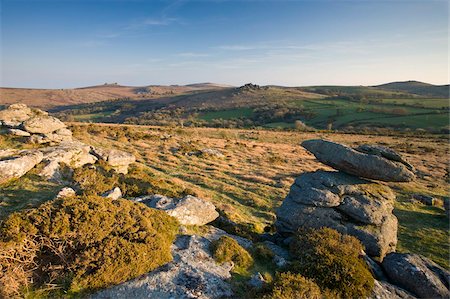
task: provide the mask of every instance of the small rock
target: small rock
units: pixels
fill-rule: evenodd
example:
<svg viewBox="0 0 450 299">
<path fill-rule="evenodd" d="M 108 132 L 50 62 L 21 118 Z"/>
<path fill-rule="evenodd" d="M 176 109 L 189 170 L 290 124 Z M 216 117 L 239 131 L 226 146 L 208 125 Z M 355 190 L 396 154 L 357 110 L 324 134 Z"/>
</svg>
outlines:
<svg viewBox="0 0 450 299">
<path fill-rule="evenodd" d="M 39 151 L 35 150 L 28 150 L 22 152 L 17 156 L 5 158 L 2 160 L 0 160 L 0 183 L 3 183 L 11 179 L 15 178 L 19 178 L 25 174 L 34 167 L 41 162 L 43 158 L 43 154 Z"/>
<path fill-rule="evenodd" d="M 119 187 L 115 187 L 115 188 L 102 194 L 102 197 L 109 198 L 113 200 L 116 200 L 122 198 L 122 193 L 120 188 Z"/>
<path fill-rule="evenodd" d="M 436 204 L 436 200 L 434 197 L 422 194 L 413 194 L 412 198 L 428 206 L 432 206 Z"/>
<path fill-rule="evenodd" d="M 8 133 L 12 135 L 18 136 L 27 137 L 31 136 L 31 134 L 25 131 L 18 129 L 8 129 Z"/>
<path fill-rule="evenodd" d="M 72 197 L 76 195 L 76 193 L 72 188 L 68 187 L 64 187 L 64 188 L 60 190 L 58 194 L 57 194 L 55 198 L 58 199 L 63 198 Z"/>
<path fill-rule="evenodd" d="M 382 266 L 391 282 L 399 286 L 421 298 L 448 298 L 449 294 L 449 289 L 448 289 L 450 273 L 449 272 L 428 259 L 416 254 L 411 254 L 391 253 L 385 257 Z"/>
<path fill-rule="evenodd" d="M 93 148 L 93 154 L 99 158 L 105 161 L 114 168 L 117 172 L 125 174 L 129 173 L 128 172 L 128 168 L 129 164 L 136 162 L 135 156 L 130 153 L 118 150 L 112 149 L 107 149 Z"/>
<path fill-rule="evenodd" d="M 255 273 L 257 274 L 253 274 L 248 282 L 248 286 L 249 285 L 254 288 L 258 290 L 262 289 L 264 285 L 266 282 L 263 276 L 262 276 L 260 272 Z"/>
<path fill-rule="evenodd" d="M 216 219 L 219 215 L 215 208 L 215 206 L 211 203 L 202 199 L 189 195 L 180 199 L 169 198 L 161 195 L 154 195 L 145 197 L 137 198 L 135 200 L 143 203 L 152 208 L 163 210 L 168 214 L 178 219 L 179 222 L 184 225 L 204 225 Z"/>
<path fill-rule="evenodd" d="M 446 197 L 444 197 L 443 200 L 443 204 L 447 218 L 450 218 L 450 198 Z"/>
</svg>

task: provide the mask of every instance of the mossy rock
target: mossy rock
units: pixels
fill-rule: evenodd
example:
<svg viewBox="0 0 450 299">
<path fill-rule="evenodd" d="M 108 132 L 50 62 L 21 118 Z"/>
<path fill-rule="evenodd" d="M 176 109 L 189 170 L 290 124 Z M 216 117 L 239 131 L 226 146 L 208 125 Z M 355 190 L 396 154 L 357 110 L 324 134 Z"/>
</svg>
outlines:
<svg viewBox="0 0 450 299">
<path fill-rule="evenodd" d="M 11 214 L 0 226 L 0 248 L 5 244 L 20 251 L 26 244 L 31 243 L 35 245 L 32 255 L 32 264 L 21 264 L 21 259 L 15 262 L 19 264 L 14 265 L 14 259 L 3 256 L 0 260 L 0 266 L 4 269 L 3 276 L 8 275 L 8 269 L 12 270 L 20 266 L 31 274 L 26 282 L 32 289 L 38 289 L 48 283 L 56 284 L 65 294 L 78 294 L 120 283 L 150 271 L 172 260 L 170 248 L 178 230 L 178 222 L 164 212 L 149 208 L 142 204 L 124 200 L 112 200 L 94 196 L 85 196 L 58 199 L 48 202 L 34 210 Z"/>
<path fill-rule="evenodd" d="M 302 276 L 303 275 L 287 272 L 282 273 L 277 273 L 277 274 L 269 294 L 263 296 L 263 299 L 293 299 L 291 298 L 300 299 L 322 299 L 321 291 L 317 284 L 313 281 Z"/>
<path fill-rule="evenodd" d="M 216 261 L 220 263 L 229 262 L 234 262 L 235 266 L 241 269 L 245 270 L 252 266 L 254 261 L 252 257 L 248 251 L 238 244 L 238 242 L 232 238 L 227 236 L 223 236 L 216 240 L 211 243 L 211 249 L 213 256 Z"/>
<path fill-rule="evenodd" d="M 300 230 L 291 244 L 290 250 L 294 260 L 291 267 L 293 271 L 313 280 L 323 289 L 327 289 L 339 295 L 344 298 L 363 298 L 368 296 L 373 288 L 374 284 L 374 280 L 367 266 L 364 261 L 360 256 L 363 248 L 360 242 L 354 237 L 347 235 L 343 235 L 335 230 L 328 228 L 322 228 L 318 230 Z"/>
</svg>

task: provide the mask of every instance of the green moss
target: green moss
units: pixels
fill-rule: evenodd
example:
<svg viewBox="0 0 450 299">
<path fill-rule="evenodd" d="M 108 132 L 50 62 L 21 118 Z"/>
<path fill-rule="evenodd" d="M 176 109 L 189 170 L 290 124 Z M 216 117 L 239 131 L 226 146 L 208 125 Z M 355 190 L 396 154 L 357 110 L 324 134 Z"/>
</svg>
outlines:
<svg viewBox="0 0 450 299">
<path fill-rule="evenodd" d="M 254 245 L 253 250 L 253 255 L 256 259 L 267 263 L 272 261 L 275 255 L 272 250 L 262 243 L 258 243 Z"/>
<path fill-rule="evenodd" d="M 318 230 L 302 230 L 297 233 L 294 240 L 291 244 L 290 250 L 294 260 L 292 264 L 292 270 L 314 280 L 322 289 L 329 289 L 336 292 L 344 298 L 363 298 L 370 294 L 374 284 L 374 280 L 365 263 L 360 256 L 363 247 L 357 239 L 351 236 L 341 234 L 333 229 L 327 228 L 323 228 Z"/>
<path fill-rule="evenodd" d="M 299 274 L 290 273 L 289 271 L 284 273 L 277 273 L 277 274 L 271 289 L 268 294 L 263 297 L 265 299 L 293 299 L 291 298 L 300 299 L 321 299 L 322 297 L 320 289 L 315 282 L 309 279 L 305 278 Z"/>
<path fill-rule="evenodd" d="M 238 242 L 232 238 L 227 236 L 223 236 L 211 243 L 211 250 L 216 261 L 220 263 L 227 262 L 233 262 L 237 268 L 237 271 L 241 270 L 245 270 L 253 265 L 253 259 L 249 252 L 238 244 Z"/>
<path fill-rule="evenodd" d="M 12 214 L 2 224 L 0 228 L 1 244 L 8 244 L 18 251 L 30 242 L 38 246 L 28 254 L 34 254 L 32 264 L 26 264 L 7 254 L 1 255 L 0 266 L 4 269 L 3 276 L 14 275 L 13 270 L 18 267 L 25 269 L 25 273 L 31 273 L 28 282 L 33 289 L 39 289 L 50 283 L 56 286 L 61 294 L 78 294 L 120 283 L 150 271 L 172 260 L 170 248 L 178 229 L 177 221 L 163 212 L 149 208 L 142 204 L 124 200 L 111 200 L 94 196 L 86 196 L 53 200 L 42 205 L 37 209 Z"/>
</svg>

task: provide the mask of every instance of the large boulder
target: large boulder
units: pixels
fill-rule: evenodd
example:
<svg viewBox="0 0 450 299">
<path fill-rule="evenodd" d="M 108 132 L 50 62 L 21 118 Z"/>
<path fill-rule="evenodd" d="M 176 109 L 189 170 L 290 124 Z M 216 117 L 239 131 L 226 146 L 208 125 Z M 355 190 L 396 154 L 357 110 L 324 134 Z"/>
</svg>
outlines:
<svg viewBox="0 0 450 299">
<path fill-rule="evenodd" d="M 135 199 L 135 200 L 143 203 L 152 208 L 163 210 L 171 216 L 177 218 L 180 223 L 184 225 L 204 225 L 216 219 L 219 215 L 215 208 L 215 206 L 211 203 L 202 199 L 189 195 L 179 199 L 171 198 L 160 195 L 149 196 Z"/>
<path fill-rule="evenodd" d="M 361 177 L 366 178 L 384 181 L 403 182 L 414 181 L 415 175 L 410 165 L 405 163 L 403 158 L 392 150 L 378 147 L 378 150 L 368 146 L 359 148 L 360 152 L 351 148 L 341 144 L 319 139 L 304 141 L 301 145 L 313 154 L 321 162 L 338 170 Z"/>
<path fill-rule="evenodd" d="M 145 298 L 156 298 L 160 299 L 179 298 L 200 298 L 204 299 L 213 298 L 227 298 L 233 295 L 232 289 L 228 281 L 231 277 L 232 263 L 218 264 L 213 258 L 209 248 L 211 243 L 207 238 L 195 236 L 180 236 L 175 242 L 172 247 L 173 261 L 157 270 L 151 272 L 146 275 L 99 292 L 90 297 L 94 299 Z"/>
<path fill-rule="evenodd" d="M 130 153 L 118 150 L 113 149 L 109 149 L 93 148 L 93 152 L 98 158 L 103 160 L 113 167 L 116 171 L 120 173 L 127 174 L 128 172 L 128 168 L 130 164 L 135 162 L 136 160 L 134 155 Z"/>
<path fill-rule="evenodd" d="M 23 151 L 16 155 L 8 157 L 5 157 L 0 160 L 0 183 L 3 183 L 11 179 L 15 178 L 19 178 L 25 174 L 34 167 L 41 162 L 43 158 L 43 154 L 39 151 L 35 150 L 27 150 Z"/>
<path fill-rule="evenodd" d="M 397 240 L 397 218 L 392 214 L 395 195 L 390 188 L 384 185 L 355 177 L 344 173 L 331 171 L 305 172 L 295 180 L 288 195 L 276 213 L 277 217 L 275 224 L 278 232 L 287 236 L 295 232 L 300 228 L 311 228 L 330 227 L 343 233 L 352 235 L 358 238 L 365 247 L 368 255 L 378 260 L 382 260 L 387 253 L 395 251 Z"/>
<path fill-rule="evenodd" d="M 449 289 L 449 284 L 450 272 L 441 267 L 428 259 L 416 254 L 411 254 L 391 253 L 385 257 L 382 266 L 391 282 L 405 289 L 420 298 L 449 298 L 450 294 Z"/>
<path fill-rule="evenodd" d="M 23 122 L 23 127 L 27 132 L 31 133 L 46 134 L 51 133 L 66 127 L 66 125 L 58 119 L 51 116 L 47 116 L 35 116 Z"/>
</svg>

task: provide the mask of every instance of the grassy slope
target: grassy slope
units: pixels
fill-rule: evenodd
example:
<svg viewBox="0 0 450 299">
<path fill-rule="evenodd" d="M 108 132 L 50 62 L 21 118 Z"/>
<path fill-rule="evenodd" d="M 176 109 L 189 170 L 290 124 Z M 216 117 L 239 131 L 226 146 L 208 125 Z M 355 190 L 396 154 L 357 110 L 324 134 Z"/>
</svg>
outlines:
<svg viewBox="0 0 450 299">
<path fill-rule="evenodd" d="M 444 180 L 448 151 L 446 139 L 432 139 L 428 137 L 414 138 L 333 134 L 329 133 L 303 133 L 229 129 L 145 127 L 117 125 L 82 125 L 74 128 L 76 137 L 89 144 L 112 148 L 122 149 L 135 154 L 140 165 L 157 178 L 170 183 L 163 185 L 167 191 L 185 189 L 196 195 L 212 201 L 234 221 L 253 225 L 256 231 L 261 232 L 266 224 L 271 224 L 274 220 L 274 212 L 287 194 L 294 178 L 303 172 L 329 168 L 318 162 L 302 148 L 298 145 L 302 140 L 313 138 L 325 138 L 353 145 L 364 143 L 373 143 L 389 146 L 405 154 L 408 158 L 425 176 L 414 183 L 390 184 L 397 192 L 399 199 L 395 212 L 399 220 L 399 250 L 415 252 L 428 256 L 442 265 L 449 267 L 446 257 L 449 253 L 447 244 L 448 236 L 448 224 L 442 208 L 431 208 L 408 202 L 411 194 L 417 192 L 438 196 L 448 196 L 447 185 Z M 43 182 L 32 174 L 0 188 L 1 217 L 14 210 L 36 206 L 41 202 L 53 198 L 59 187 L 47 182 Z M 227 156 L 223 159 L 206 156 L 188 156 L 182 151 L 173 154 L 172 147 L 180 147 L 186 150 L 206 148 L 217 148 Z M 0 144 L 3 148 L 8 144 L 4 142 Z"/>
</svg>

